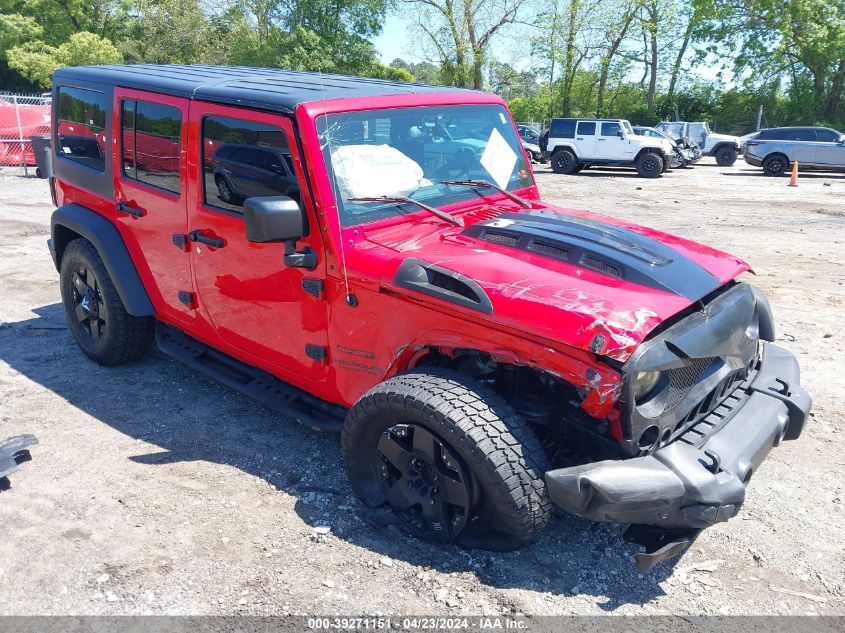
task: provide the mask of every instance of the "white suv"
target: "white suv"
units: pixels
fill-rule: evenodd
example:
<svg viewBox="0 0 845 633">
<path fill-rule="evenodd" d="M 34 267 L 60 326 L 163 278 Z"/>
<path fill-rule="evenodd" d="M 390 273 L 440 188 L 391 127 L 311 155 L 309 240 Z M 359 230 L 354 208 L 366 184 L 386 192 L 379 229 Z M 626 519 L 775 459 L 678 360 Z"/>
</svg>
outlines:
<svg viewBox="0 0 845 633">
<path fill-rule="evenodd" d="M 662 122 L 654 127 L 675 139 L 687 138 L 699 145 L 704 156 L 713 156 L 719 166 L 732 166 L 736 161 L 743 148 L 742 140 L 736 136 L 714 133 L 706 122 L 686 122 L 677 121 L 673 122 Z"/>
<path fill-rule="evenodd" d="M 628 120 L 612 119 L 588 119 L 562 118 L 552 120 L 548 133 L 547 152 L 550 157 L 552 169 L 557 173 L 574 174 L 589 166 L 634 166 L 641 177 L 656 178 L 668 169 L 675 159 L 674 145 L 668 140 L 635 135 Z"/>
</svg>

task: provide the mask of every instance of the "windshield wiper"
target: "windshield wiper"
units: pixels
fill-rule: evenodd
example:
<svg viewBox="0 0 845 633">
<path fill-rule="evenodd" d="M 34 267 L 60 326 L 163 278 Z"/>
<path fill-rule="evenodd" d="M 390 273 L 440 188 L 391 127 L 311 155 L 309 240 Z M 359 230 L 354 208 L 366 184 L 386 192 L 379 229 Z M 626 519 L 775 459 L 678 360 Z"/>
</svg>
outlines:
<svg viewBox="0 0 845 633">
<path fill-rule="evenodd" d="M 464 223 L 463 219 L 455 217 L 443 211 L 408 197 L 392 196 L 379 196 L 375 197 L 360 197 L 348 198 L 347 200 L 351 202 L 372 202 L 395 203 L 402 203 L 413 204 L 448 222 L 458 226 L 463 227 Z"/>
<path fill-rule="evenodd" d="M 531 204 L 523 198 L 497 185 L 485 180 L 442 180 L 441 184 L 449 185 L 466 186 L 476 188 L 485 188 L 494 189 L 525 208 L 532 208 Z"/>
</svg>

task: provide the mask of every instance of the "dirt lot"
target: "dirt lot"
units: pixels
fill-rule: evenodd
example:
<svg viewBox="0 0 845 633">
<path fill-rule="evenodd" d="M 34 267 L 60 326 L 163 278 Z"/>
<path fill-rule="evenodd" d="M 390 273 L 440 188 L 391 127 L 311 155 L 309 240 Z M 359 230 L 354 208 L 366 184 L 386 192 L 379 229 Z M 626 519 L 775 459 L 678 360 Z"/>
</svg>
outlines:
<svg viewBox="0 0 845 633">
<path fill-rule="evenodd" d="M 592 524 L 571 516 L 555 517 L 541 541 L 524 551 L 502 555 L 431 546 L 403 537 L 382 513 L 367 513 L 352 496 L 341 469 L 338 437 L 314 434 L 156 354 L 136 365 L 106 370 L 86 360 L 64 326 L 56 274 L 46 247 L 51 209 L 46 183 L 6 168 L 0 175 L 0 437 L 32 432 L 42 441 L 0 498 L 0 614 L 280 614 L 284 613 L 597 614 L 845 614 L 845 447 L 845 379 L 843 375 L 845 245 L 845 176 L 803 175 L 798 189 L 765 177 L 741 162 L 731 169 L 705 162 L 649 182 L 630 173 L 590 170 L 569 178 L 537 170 L 544 197 L 563 205 L 604 212 L 716 245 L 748 260 L 757 272 L 756 281 L 771 298 L 779 326 L 778 339 L 800 356 L 804 383 L 815 399 L 814 413 L 802 438 L 775 450 L 753 481 L 741 516 L 704 532 L 681 560 L 639 575 L 632 562 L 634 547 L 620 540 L 620 526 Z"/>
</svg>

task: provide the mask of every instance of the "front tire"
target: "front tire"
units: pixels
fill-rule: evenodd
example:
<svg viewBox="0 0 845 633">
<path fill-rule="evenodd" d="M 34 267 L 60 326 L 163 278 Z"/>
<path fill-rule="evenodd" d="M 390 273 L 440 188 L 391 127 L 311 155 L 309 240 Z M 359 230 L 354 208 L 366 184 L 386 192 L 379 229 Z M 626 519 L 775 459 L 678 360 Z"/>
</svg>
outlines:
<svg viewBox="0 0 845 633">
<path fill-rule="evenodd" d="M 371 507 L 389 504 L 404 530 L 423 539 L 444 542 L 455 541 L 468 546 L 502 551 L 519 548 L 540 536 L 552 511 L 543 476 L 548 467 L 546 456 L 533 432 L 510 405 L 491 389 L 465 375 L 451 370 L 434 367 L 392 377 L 368 391 L 350 410 L 342 434 L 343 461 L 354 492 Z"/>
<path fill-rule="evenodd" d="M 729 147 L 723 147 L 716 152 L 715 157 L 718 166 L 731 166 L 736 162 L 738 155 L 736 149 Z"/>
<path fill-rule="evenodd" d="M 638 175 L 645 178 L 657 178 L 664 172 L 664 162 L 662 157 L 652 152 L 647 152 L 638 157 L 635 164 Z"/>
<path fill-rule="evenodd" d="M 153 341 L 155 320 L 151 317 L 137 317 L 127 313 L 101 258 L 92 244 L 83 238 L 78 238 L 69 243 L 62 254 L 60 269 L 60 283 L 62 300 L 69 328 L 79 346 L 88 357 L 99 364 L 108 366 L 136 360 L 144 355 Z"/>
<path fill-rule="evenodd" d="M 570 175 L 570 174 L 577 173 L 578 163 L 576 156 L 569 150 L 563 149 L 555 152 L 551 158 L 551 167 L 555 173 Z"/>
</svg>

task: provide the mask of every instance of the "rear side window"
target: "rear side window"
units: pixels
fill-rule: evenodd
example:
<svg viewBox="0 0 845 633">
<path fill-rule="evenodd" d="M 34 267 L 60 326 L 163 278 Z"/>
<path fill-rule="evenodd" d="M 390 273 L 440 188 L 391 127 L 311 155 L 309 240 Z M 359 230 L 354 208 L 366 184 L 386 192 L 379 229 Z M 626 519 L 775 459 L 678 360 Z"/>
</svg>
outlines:
<svg viewBox="0 0 845 633">
<path fill-rule="evenodd" d="M 810 128 L 796 128 L 789 131 L 787 135 L 787 140 L 798 141 L 816 141 L 816 135 L 814 130 Z"/>
<path fill-rule="evenodd" d="M 577 135 L 591 136 L 595 135 L 596 129 L 596 122 L 585 122 L 583 121 L 578 123 L 577 130 Z"/>
<path fill-rule="evenodd" d="M 179 109 L 171 106 L 143 101 L 126 100 L 122 102 L 121 117 L 121 136 L 122 140 L 121 167 L 124 176 L 178 194 L 181 188 L 180 177 L 182 113 Z"/>
<path fill-rule="evenodd" d="M 574 138 L 575 134 L 575 121 L 571 120 L 566 120 L 558 119 L 552 121 L 549 134 L 551 138 Z"/>
<path fill-rule="evenodd" d="M 96 91 L 61 86 L 58 91 L 57 136 L 56 151 L 57 155 L 100 171 L 105 171 L 105 148 L 106 118 L 109 107 L 109 99 L 107 95 Z"/>
<path fill-rule="evenodd" d="M 205 204 L 224 210 L 239 213 L 243 212 L 242 204 L 245 199 L 254 196 L 272 196 L 287 195 L 299 199 L 298 184 L 295 177 L 282 164 L 292 165 L 287 137 L 281 128 L 264 123 L 218 116 L 210 116 L 203 119 L 202 130 L 203 200 Z"/>
<path fill-rule="evenodd" d="M 618 135 L 622 128 L 619 123 L 615 122 L 603 122 L 601 125 L 601 136 L 606 137 L 613 137 Z"/>
</svg>

